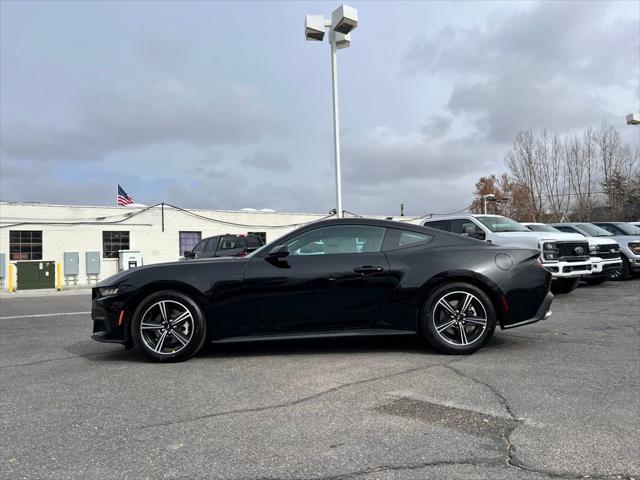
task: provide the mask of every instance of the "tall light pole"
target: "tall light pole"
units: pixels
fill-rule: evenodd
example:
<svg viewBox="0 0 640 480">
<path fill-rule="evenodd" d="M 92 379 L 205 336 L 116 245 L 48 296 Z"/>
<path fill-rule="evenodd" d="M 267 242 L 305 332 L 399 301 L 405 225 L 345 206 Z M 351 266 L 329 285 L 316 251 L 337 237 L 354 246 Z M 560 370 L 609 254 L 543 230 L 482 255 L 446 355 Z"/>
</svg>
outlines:
<svg viewBox="0 0 640 480">
<path fill-rule="evenodd" d="M 486 194 L 482 196 L 483 204 L 483 214 L 487 214 L 487 200 L 495 200 L 495 195 L 493 194 Z"/>
<path fill-rule="evenodd" d="M 332 93 L 334 137 L 335 178 L 336 184 L 336 209 L 338 218 L 343 218 L 341 178 L 341 163 L 339 129 L 339 117 L 337 71 L 337 49 L 350 47 L 350 32 L 357 27 L 358 21 L 357 10 L 347 5 L 341 5 L 338 9 L 334 10 L 330 20 L 321 15 L 305 15 L 305 36 L 307 40 L 322 41 L 325 35 L 325 30 L 329 30 L 329 39 L 331 55 Z"/>
</svg>

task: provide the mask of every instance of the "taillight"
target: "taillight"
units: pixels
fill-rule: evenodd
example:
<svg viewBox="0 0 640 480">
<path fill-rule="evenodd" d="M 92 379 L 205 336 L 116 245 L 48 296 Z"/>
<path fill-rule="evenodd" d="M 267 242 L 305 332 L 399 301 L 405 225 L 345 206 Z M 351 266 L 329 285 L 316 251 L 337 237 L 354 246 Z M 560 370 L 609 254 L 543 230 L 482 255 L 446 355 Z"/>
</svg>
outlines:
<svg viewBox="0 0 640 480">
<path fill-rule="evenodd" d="M 242 251 L 238 253 L 238 255 L 239 257 L 243 257 L 247 255 L 247 252 L 246 251 Z"/>
</svg>

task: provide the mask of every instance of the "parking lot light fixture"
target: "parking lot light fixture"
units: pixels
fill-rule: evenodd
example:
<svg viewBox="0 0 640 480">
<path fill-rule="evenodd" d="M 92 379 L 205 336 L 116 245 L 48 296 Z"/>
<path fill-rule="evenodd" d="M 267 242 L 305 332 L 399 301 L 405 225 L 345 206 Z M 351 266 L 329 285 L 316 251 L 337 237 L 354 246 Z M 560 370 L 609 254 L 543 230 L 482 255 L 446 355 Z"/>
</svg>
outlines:
<svg viewBox="0 0 640 480">
<path fill-rule="evenodd" d="M 342 5 L 333 12 L 330 20 L 321 15 L 305 15 L 305 39 L 312 41 L 323 41 L 326 29 L 329 29 L 328 39 L 330 44 L 331 61 L 332 95 L 333 113 L 334 141 L 335 177 L 336 185 L 336 210 L 338 219 L 343 217 L 341 178 L 341 159 L 339 129 L 339 116 L 337 74 L 337 50 L 349 47 L 351 41 L 350 32 L 358 26 L 358 18 L 357 9 L 346 5 Z"/>
<path fill-rule="evenodd" d="M 626 121 L 627 125 L 640 125 L 640 114 L 636 113 L 631 113 L 626 116 Z"/>
<path fill-rule="evenodd" d="M 487 214 L 487 200 L 489 200 L 494 201 L 496 197 L 495 196 L 494 194 L 486 194 L 482 196 L 483 204 L 483 214 Z"/>
</svg>

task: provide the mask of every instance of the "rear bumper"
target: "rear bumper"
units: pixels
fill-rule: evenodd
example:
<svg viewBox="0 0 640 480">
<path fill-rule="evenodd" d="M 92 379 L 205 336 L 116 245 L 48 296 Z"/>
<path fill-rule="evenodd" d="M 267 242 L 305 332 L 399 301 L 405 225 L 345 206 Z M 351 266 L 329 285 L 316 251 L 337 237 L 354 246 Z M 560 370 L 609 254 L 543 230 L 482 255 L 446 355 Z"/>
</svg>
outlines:
<svg viewBox="0 0 640 480">
<path fill-rule="evenodd" d="M 554 296 L 551 292 L 548 292 L 539 308 L 534 317 L 530 318 L 526 320 L 515 323 L 502 326 L 502 329 L 508 329 L 522 326 L 538 322 L 538 321 L 545 320 L 551 316 L 551 309 L 550 309 Z"/>
</svg>

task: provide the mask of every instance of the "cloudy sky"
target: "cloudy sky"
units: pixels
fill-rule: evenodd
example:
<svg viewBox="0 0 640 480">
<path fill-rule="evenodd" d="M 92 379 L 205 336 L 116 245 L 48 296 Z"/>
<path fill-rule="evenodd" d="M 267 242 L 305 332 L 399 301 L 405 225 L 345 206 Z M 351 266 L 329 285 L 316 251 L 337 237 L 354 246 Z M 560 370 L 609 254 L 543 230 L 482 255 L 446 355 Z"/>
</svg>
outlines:
<svg viewBox="0 0 640 480">
<path fill-rule="evenodd" d="M 118 182 L 141 203 L 165 202 L 187 207 L 226 209 L 249 207 L 301 212 L 325 212 L 334 206 L 330 64 L 328 44 L 304 41 L 303 25 L 305 13 L 329 14 L 338 2 L 77 2 L 1 1 L 0 6 L 0 199 L 113 206 Z M 620 129 L 626 142 L 639 143 L 640 129 L 624 126 L 624 114 L 640 110 L 640 2 L 378 2 L 351 2 L 359 10 L 360 24 L 352 35 L 352 48 L 339 51 L 339 81 L 343 169 L 344 208 L 356 213 L 397 214 L 402 202 L 410 215 L 460 210 L 470 203 L 475 180 L 482 175 L 504 170 L 504 156 L 517 130 L 549 128 L 568 133 L 608 121 Z"/>
</svg>

